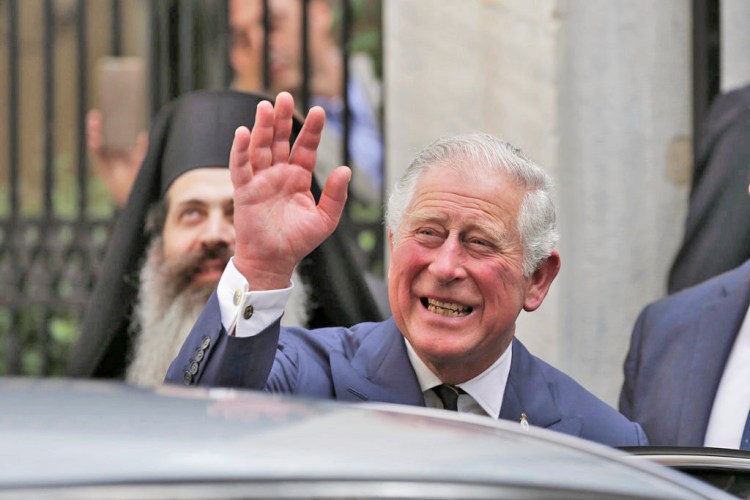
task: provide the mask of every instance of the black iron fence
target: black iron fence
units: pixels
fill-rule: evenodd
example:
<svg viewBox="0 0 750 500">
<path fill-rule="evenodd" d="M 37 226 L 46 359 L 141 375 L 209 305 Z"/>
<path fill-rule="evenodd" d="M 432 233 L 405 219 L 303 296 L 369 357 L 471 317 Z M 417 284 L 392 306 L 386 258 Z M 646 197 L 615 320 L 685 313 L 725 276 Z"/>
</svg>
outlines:
<svg viewBox="0 0 750 500">
<path fill-rule="evenodd" d="M 195 89 L 227 87 L 233 77 L 227 56 L 230 41 L 225 0 L 154 0 L 150 1 L 90 0 L 0 0 L 0 34 L 4 53 L 0 57 L 0 267 L 0 374 L 61 375 L 83 311 L 96 278 L 116 211 L 101 182 L 93 175 L 87 150 L 84 123 L 87 110 L 95 105 L 95 64 L 103 56 L 137 55 L 147 62 L 148 114 L 152 116 L 161 106 L 181 93 Z M 353 238 L 363 246 L 371 268 L 382 273 L 382 245 L 379 208 L 355 207 Z M 353 9 L 363 2 L 342 1 L 336 8 L 342 25 L 342 47 L 351 47 Z M 341 163 L 348 163 L 348 141 L 344 140 Z M 343 124 L 346 139 L 349 123 L 346 117 Z M 309 64 L 304 57 L 305 75 L 309 75 Z M 265 42 L 265 61 L 268 68 L 268 46 Z M 265 27 L 269 28 L 269 16 L 264 15 Z M 300 43 L 307 48 L 304 36 Z"/>
</svg>

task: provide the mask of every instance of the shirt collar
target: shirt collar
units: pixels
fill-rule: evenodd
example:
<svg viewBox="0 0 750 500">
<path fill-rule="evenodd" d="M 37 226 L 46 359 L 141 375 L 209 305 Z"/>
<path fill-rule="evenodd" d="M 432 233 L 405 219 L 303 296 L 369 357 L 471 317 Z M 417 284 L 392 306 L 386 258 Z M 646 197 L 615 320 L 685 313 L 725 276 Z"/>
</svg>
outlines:
<svg viewBox="0 0 750 500">
<path fill-rule="evenodd" d="M 488 415 L 494 418 L 499 418 L 503 398 L 510 370 L 512 357 L 512 350 L 509 346 L 503 354 L 487 369 L 472 379 L 457 385 L 475 400 Z M 409 358 L 423 393 L 438 385 L 442 384 L 441 380 L 429 369 L 416 353 L 408 340 L 404 338 Z"/>
</svg>

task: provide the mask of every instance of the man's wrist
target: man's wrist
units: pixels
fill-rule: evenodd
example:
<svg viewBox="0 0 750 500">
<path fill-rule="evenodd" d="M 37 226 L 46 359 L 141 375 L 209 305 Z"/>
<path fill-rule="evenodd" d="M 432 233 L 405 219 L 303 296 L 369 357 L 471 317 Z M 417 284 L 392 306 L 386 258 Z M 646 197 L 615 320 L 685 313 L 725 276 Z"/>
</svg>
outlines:
<svg viewBox="0 0 750 500">
<path fill-rule="evenodd" d="M 284 289 L 289 286 L 294 268 L 293 266 L 287 270 L 287 266 L 280 264 L 279 259 L 272 263 L 268 262 L 259 262 L 254 260 L 244 259 L 235 255 L 232 260 L 236 269 L 240 272 L 255 291 Z"/>
<path fill-rule="evenodd" d="M 291 292 L 293 286 L 291 282 L 287 282 L 284 287 L 272 290 L 255 290 L 238 271 L 233 257 L 228 264 L 217 287 L 217 293 L 223 326 L 230 335 L 245 336 L 252 336 L 263 330 L 273 322 L 282 316 L 286 302 Z"/>
</svg>

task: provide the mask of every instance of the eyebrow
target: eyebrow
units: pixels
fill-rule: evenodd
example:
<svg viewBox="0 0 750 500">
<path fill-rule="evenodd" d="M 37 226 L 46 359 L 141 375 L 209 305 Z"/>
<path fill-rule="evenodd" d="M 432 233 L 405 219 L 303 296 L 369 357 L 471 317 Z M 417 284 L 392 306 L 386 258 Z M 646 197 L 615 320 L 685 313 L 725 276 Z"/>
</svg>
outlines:
<svg viewBox="0 0 750 500">
<path fill-rule="evenodd" d="M 196 198 L 190 198 L 185 200 L 177 201 L 174 206 L 195 205 L 205 205 L 209 204 L 207 201 Z"/>
<path fill-rule="evenodd" d="M 173 202 L 175 203 L 170 203 L 170 208 L 172 205 L 176 209 L 179 207 L 191 207 L 189 206 L 198 207 L 198 206 L 203 207 L 208 206 L 213 204 L 213 202 L 204 199 L 196 198 L 189 198 L 184 200 L 178 201 Z M 233 209 L 234 201 L 232 197 L 225 199 L 221 200 L 217 203 L 226 209 L 232 207 Z"/>
</svg>

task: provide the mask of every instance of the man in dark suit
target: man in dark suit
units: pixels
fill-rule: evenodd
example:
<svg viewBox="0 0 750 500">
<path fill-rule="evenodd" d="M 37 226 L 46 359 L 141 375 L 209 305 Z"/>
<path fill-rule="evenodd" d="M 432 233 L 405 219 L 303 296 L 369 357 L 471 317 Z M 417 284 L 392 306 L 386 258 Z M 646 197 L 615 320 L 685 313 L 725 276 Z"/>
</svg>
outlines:
<svg viewBox="0 0 750 500">
<path fill-rule="evenodd" d="M 750 181 L 750 85 L 718 97 L 712 106 L 698 145 L 687 217 L 683 241 L 674 261 L 669 275 L 668 292 L 673 293 L 739 266 L 750 256 L 750 199 L 747 195 L 747 186 Z"/>
<path fill-rule="evenodd" d="M 750 324 L 745 324 L 750 300 L 750 260 L 740 267 L 651 304 L 642 311 L 634 328 L 630 349 L 625 364 L 625 380 L 620 397 L 619 408 L 622 413 L 643 426 L 652 445 L 703 446 L 749 449 L 750 439 L 747 420 L 750 401 Z"/>
<path fill-rule="evenodd" d="M 388 285 L 393 318 L 381 323 L 361 323 L 350 328 L 282 329 L 279 325 L 294 266 L 333 231 L 344 208 L 351 173 L 346 166 L 333 170 L 317 205 L 308 191 L 324 120 L 322 108 L 312 108 L 290 155 L 288 139 L 294 102 L 290 94 L 281 93 L 274 107 L 269 103 L 259 104 L 252 134 L 245 127 L 237 129 L 230 158 L 235 204 L 236 251 L 215 292 L 169 371 L 166 380 L 176 383 L 246 387 L 303 396 L 352 401 L 382 401 L 444 408 L 540 426 L 611 445 L 645 445 L 643 431 L 560 372 L 530 354 L 514 336 L 516 319 L 521 310 L 534 311 L 540 306 L 560 268 L 555 210 L 550 197 L 550 177 L 513 146 L 485 133 L 441 139 L 420 153 L 394 188 L 387 209 L 388 238 L 391 252 Z"/>
</svg>

